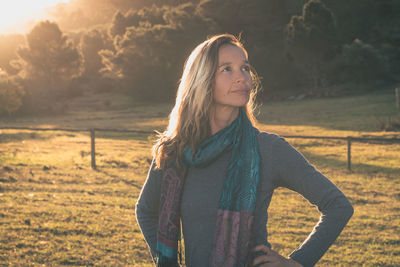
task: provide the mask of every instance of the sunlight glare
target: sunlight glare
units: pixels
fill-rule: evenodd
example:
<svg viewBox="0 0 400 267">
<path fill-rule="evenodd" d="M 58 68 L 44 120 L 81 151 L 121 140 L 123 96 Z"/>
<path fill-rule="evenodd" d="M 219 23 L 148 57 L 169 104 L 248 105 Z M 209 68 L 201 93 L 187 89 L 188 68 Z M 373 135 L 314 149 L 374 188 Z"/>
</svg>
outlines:
<svg viewBox="0 0 400 267">
<path fill-rule="evenodd" d="M 15 0 L 11 1 L 1 1 L 0 6 L 0 34 L 21 33 L 25 31 L 40 19 L 44 19 L 46 15 L 45 9 L 49 7 L 57 5 L 59 3 L 65 3 L 70 1 L 68 0 Z"/>
</svg>

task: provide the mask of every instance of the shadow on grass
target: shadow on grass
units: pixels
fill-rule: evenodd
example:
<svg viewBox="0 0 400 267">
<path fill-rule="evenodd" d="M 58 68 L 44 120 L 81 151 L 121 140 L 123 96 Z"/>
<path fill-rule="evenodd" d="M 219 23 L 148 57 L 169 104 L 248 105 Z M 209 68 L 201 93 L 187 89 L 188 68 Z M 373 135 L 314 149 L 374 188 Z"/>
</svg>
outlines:
<svg viewBox="0 0 400 267">
<path fill-rule="evenodd" d="M 60 264 L 70 266 L 95 266 L 95 264 L 91 262 L 82 260 L 82 259 L 78 257 L 74 257 L 72 256 L 68 258 L 70 259 L 65 259 L 60 262 Z"/>
<path fill-rule="evenodd" d="M 101 168 L 97 167 L 96 172 L 104 174 L 114 179 L 110 182 L 118 183 L 116 182 L 122 182 L 126 184 L 137 188 L 140 189 L 142 188 L 142 185 L 137 184 L 135 181 L 124 179 L 119 176 L 106 171 L 106 170 L 103 169 L 105 168 Z"/>
<path fill-rule="evenodd" d="M 339 160 L 325 157 L 308 152 L 301 151 L 301 146 L 295 145 L 298 149 L 304 156 L 308 161 L 315 165 L 325 168 L 346 170 L 346 171 L 363 175 L 371 175 L 379 173 L 383 173 L 394 176 L 399 174 L 399 169 L 394 167 L 393 168 L 389 167 L 385 167 L 357 162 L 355 163 L 356 158 L 352 157 L 351 170 L 348 170 L 347 165 L 347 161 Z"/>
<path fill-rule="evenodd" d="M 99 232 L 92 232 L 81 229 L 61 229 L 45 227 L 42 227 L 38 228 L 31 229 L 35 232 L 42 234 L 48 232 L 55 236 L 65 236 L 78 235 L 82 235 L 90 237 L 109 237 L 109 235 Z"/>
<path fill-rule="evenodd" d="M 46 140 L 51 138 L 52 137 L 48 135 L 44 135 L 37 133 L 39 132 L 26 132 L 12 133 L 8 133 L 0 132 L 0 143 L 17 142 L 27 140 Z"/>
<path fill-rule="evenodd" d="M 127 141 L 132 140 L 146 141 L 150 141 L 156 138 L 156 133 L 153 131 L 148 131 L 148 133 L 133 133 L 127 132 L 129 133 L 121 132 L 116 132 L 100 131 L 96 131 L 95 136 L 96 134 L 96 138 L 108 139 L 117 140 L 123 140 Z"/>
</svg>

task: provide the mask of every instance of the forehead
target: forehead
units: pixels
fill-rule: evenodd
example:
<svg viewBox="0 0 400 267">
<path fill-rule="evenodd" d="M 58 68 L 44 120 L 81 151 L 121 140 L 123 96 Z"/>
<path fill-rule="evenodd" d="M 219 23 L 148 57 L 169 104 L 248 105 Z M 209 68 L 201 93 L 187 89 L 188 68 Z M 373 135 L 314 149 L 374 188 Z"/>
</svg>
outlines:
<svg viewBox="0 0 400 267">
<path fill-rule="evenodd" d="M 218 53 L 218 61 L 219 63 L 228 62 L 232 62 L 233 60 L 242 61 L 247 61 L 247 56 L 244 50 L 244 49 L 241 48 L 235 45 L 229 44 L 225 44 L 220 47 Z"/>
</svg>

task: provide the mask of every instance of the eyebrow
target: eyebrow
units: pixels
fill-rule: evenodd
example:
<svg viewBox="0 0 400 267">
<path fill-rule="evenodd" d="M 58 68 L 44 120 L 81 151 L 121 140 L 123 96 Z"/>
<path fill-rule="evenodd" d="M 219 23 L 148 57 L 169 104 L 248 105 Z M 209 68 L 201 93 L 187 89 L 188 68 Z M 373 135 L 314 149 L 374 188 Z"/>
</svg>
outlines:
<svg viewBox="0 0 400 267">
<path fill-rule="evenodd" d="M 220 68 L 220 67 L 232 64 L 232 62 L 224 62 L 217 67 Z M 242 61 L 246 64 L 249 64 L 249 61 L 248 60 L 244 60 Z"/>
</svg>

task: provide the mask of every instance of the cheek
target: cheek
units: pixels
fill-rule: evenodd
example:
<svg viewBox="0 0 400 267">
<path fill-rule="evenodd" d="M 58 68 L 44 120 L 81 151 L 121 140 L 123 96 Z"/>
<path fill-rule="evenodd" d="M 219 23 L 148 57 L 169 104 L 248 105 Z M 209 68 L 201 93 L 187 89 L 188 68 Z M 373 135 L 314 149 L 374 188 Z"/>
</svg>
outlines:
<svg viewBox="0 0 400 267">
<path fill-rule="evenodd" d="M 250 74 L 248 74 L 247 77 L 246 83 L 247 83 L 251 88 L 253 84 L 253 80 Z"/>
<path fill-rule="evenodd" d="M 214 100 L 219 100 L 224 99 L 227 94 L 227 91 L 222 88 L 218 86 L 217 85 L 214 89 L 213 96 L 214 94 Z"/>
<path fill-rule="evenodd" d="M 223 77 L 221 77 L 215 82 L 214 93 L 216 95 L 223 96 L 227 94 L 231 86 L 231 82 L 227 79 Z"/>
</svg>

